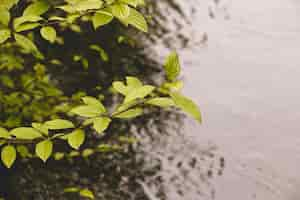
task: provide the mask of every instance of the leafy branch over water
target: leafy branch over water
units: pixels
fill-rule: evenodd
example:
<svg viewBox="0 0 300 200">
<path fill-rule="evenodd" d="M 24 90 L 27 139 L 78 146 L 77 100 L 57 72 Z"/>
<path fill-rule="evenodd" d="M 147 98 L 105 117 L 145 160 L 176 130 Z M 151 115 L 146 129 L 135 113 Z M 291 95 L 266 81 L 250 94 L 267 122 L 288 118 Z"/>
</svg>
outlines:
<svg viewBox="0 0 300 200">
<path fill-rule="evenodd" d="M 165 73 L 165 81 L 159 86 L 145 84 L 136 77 L 128 76 L 123 80 L 112 82 L 111 87 L 112 94 L 123 97 L 118 106 L 111 110 L 105 106 L 99 98 L 90 96 L 81 97 L 81 103 L 64 110 L 66 116 L 62 118 L 55 115 L 49 120 L 34 122 L 30 126 L 7 129 L 8 125 L 0 128 L 0 140 L 2 147 L 1 160 L 8 169 L 12 167 L 19 153 L 21 157 L 33 158 L 38 157 L 45 162 L 53 155 L 56 160 L 64 158 L 64 153 L 54 151 L 54 145 L 56 140 L 63 140 L 73 149 L 80 150 L 90 132 L 86 131 L 87 127 L 93 129 L 98 135 L 103 136 L 110 125 L 115 120 L 129 120 L 143 115 L 146 108 L 159 107 L 165 108 L 174 107 L 181 109 L 201 123 L 201 115 L 195 103 L 180 93 L 183 84 L 178 78 L 180 71 L 180 62 L 177 54 L 173 52 L 167 57 L 164 65 Z M 137 8 L 146 4 L 143 0 L 70 0 L 49 2 L 45 0 L 41 0 L 30 3 L 26 1 L 11 1 L 5 0 L 0 6 L 0 44 L 11 52 L 17 46 L 26 55 L 25 60 L 31 54 L 38 63 L 49 59 L 40 50 L 31 34 L 39 30 L 40 37 L 52 44 L 59 43 L 63 44 L 58 29 L 69 28 L 75 32 L 79 30 L 82 22 L 90 22 L 95 30 L 111 23 L 116 19 L 125 26 L 132 26 L 143 32 L 148 32 L 147 21 Z M 41 64 L 35 66 L 36 73 L 24 81 L 22 86 L 25 91 L 36 80 L 42 81 L 38 88 L 44 88 L 41 98 L 47 97 L 51 91 L 54 97 L 61 97 L 60 93 L 51 86 L 45 74 L 46 66 Z M 105 146 L 101 145 L 91 149 L 85 149 L 81 152 L 73 151 L 85 157 L 95 152 L 101 152 Z M 10 74 L 2 81 L 8 88 L 13 89 L 15 85 Z M 0 68 L 8 71 L 11 66 L 22 68 L 22 62 L 16 63 L 10 65 L 4 64 Z M 104 61 L 108 56 L 101 47 L 94 45 Z M 20 17 L 15 15 L 14 10 L 20 5 L 24 8 Z M 27 145 L 35 145 L 35 155 L 31 154 Z M 88 67 L 88 62 L 79 56 L 74 60 L 82 60 L 84 66 Z M 18 102 L 19 94 L 10 97 L 13 102 Z M 60 63 L 56 59 L 51 63 Z M 9 53 L 4 59 L 9 60 Z M 63 101 L 63 96 L 56 101 Z M 31 92 L 37 92 L 33 87 Z M 43 110 L 39 107 L 38 111 Z"/>
</svg>

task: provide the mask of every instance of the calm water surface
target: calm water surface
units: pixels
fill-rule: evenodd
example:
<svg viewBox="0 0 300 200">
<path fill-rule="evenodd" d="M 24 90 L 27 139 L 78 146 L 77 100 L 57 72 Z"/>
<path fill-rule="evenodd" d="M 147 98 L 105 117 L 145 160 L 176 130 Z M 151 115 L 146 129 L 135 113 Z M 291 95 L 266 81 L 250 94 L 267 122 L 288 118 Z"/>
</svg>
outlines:
<svg viewBox="0 0 300 200">
<path fill-rule="evenodd" d="M 213 188 L 211 194 L 205 197 L 196 192 L 195 188 L 203 187 L 200 179 L 190 177 L 182 179 L 181 183 L 189 186 L 181 187 L 186 196 L 182 197 L 174 194 L 176 186 L 170 181 L 166 187 L 169 191 L 169 200 L 181 199 L 190 200 L 206 199 L 228 200 L 237 199 L 248 200 L 252 199 L 265 200 L 300 200 L 300 175 L 299 171 L 300 159 L 300 31 L 300 0 L 225 0 L 215 1 L 205 0 L 201 1 L 193 0 L 177 1 L 184 11 L 187 20 L 177 15 L 172 15 L 172 11 L 164 10 L 165 15 L 169 20 L 169 28 L 173 31 L 164 38 L 159 39 L 156 46 L 152 47 L 161 56 L 167 54 L 166 41 L 171 40 L 172 48 L 177 48 L 183 61 L 184 68 L 182 77 L 186 82 L 184 93 L 193 98 L 201 107 L 203 114 L 204 122 L 202 126 L 187 118 L 185 128 L 186 140 L 195 146 L 183 147 L 183 151 L 197 154 L 199 149 L 214 146 L 218 147 L 215 153 L 225 157 L 226 166 L 222 176 L 217 176 L 211 180 L 209 188 Z M 190 39 L 184 46 L 175 39 L 179 33 Z M 170 164 L 166 162 L 164 177 L 171 173 L 176 173 Z M 172 25 L 175 19 L 182 27 Z M 174 146 L 182 142 L 172 140 Z M 160 9 L 165 9 L 162 1 Z M 192 176 L 198 174 L 192 171 Z"/>
</svg>

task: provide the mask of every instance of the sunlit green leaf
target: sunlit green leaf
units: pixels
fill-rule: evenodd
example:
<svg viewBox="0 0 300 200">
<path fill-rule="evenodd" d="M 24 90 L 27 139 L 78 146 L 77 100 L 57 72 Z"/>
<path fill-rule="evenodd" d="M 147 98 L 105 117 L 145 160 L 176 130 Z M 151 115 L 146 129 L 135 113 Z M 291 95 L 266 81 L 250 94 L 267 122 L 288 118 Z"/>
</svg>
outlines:
<svg viewBox="0 0 300 200">
<path fill-rule="evenodd" d="M 121 0 L 119 1 L 132 6 L 135 7 L 138 5 L 138 0 Z"/>
<path fill-rule="evenodd" d="M 83 102 L 88 105 L 92 106 L 97 107 L 97 110 L 99 110 L 103 113 L 107 111 L 106 110 L 102 103 L 97 99 L 93 97 L 87 96 L 86 97 L 82 97 Z"/>
<path fill-rule="evenodd" d="M 14 36 L 18 45 L 20 45 L 23 49 L 27 50 L 27 51 L 32 53 L 39 58 L 43 59 L 43 55 L 40 52 L 36 46 L 31 40 L 24 36 L 20 34 L 14 34 Z"/>
<path fill-rule="evenodd" d="M 141 87 L 140 87 L 134 90 L 127 94 L 124 101 L 125 103 L 128 102 L 132 101 L 139 98 L 143 98 L 152 93 L 152 91 L 156 88 L 150 85 L 146 85 Z"/>
<path fill-rule="evenodd" d="M 43 27 L 40 31 L 42 37 L 46 40 L 47 40 L 52 43 L 55 41 L 56 37 L 57 36 L 56 31 L 53 27 L 49 26 L 45 26 L 47 27 Z"/>
<path fill-rule="evenodd" d="M 96 152 L 92 149 L 89 148 L 85 149 L 84 149 L 82 153 L 82 157 L 88 157 L 95 153 Z"/>
<path fill-rule="evenodd" d="M 142 14 L 136 10 L 132 8 L 130 8 L 130 14 L 125 20 L 127 23 L 144 32 L 148 32 L 148 27 L 147 22 Z"/>
<path fill-rule="evenodd" d="M 185 97 L 178 93 L 172 93 L 170 94 L 176 105 L 177 106 L 185 112 L 192 116 L 194 118 L 201 123 L 202 119 L 201 117 L 201 113 L 197 105 L 191 100 L 186 97 Z"/>
<path fill-rule="evenodd" d="M 76 187 L 68 187 L 70 188 L 65 188 L 64 191 L 66 193 L 72 193 L 79 192 L 80 189 Z"/>
<path fill-rule="evenodd" d="M 35 128 L 26 127 L 22 127 L 20 128 L 16 128 L 10 131 L 10 135 L 12 135 L 16 137 L 18 139 L 31 140 L 36 139 L 41 137 L 43 136 L 39 133 L 40 132 L 34 129 Z"/>
<path fill-rule="evenodd" d="M 6 145 L 8 146 L 3 147 L 1 153 L 1 159 L 4 164 L 7 168 L 11 168 L 11 167 L 15 161 L 16 159 L 16 152 L 15 147 L 11 145 Z"/>
<path fill-rule="evenodd" d="M 57 120 L 53 120 L 45 122 L 45 126 L 49 129 L 51 130 L 55 130 L 66 129 L 73 128 L 75 127 L 73 123 L 71 121 L 59 119 L 55 119 Z"/>
<path fill-rule="evenodd" d="M 73 5 L 75 7 L 76 11 L 83 11 L 93 9 L 100 9 L 102 7 L 103 3 L 103 1 L 99 0 L 83 0 L 79 1 Z"/>
<path fill-rule="evenodd" d="M 49 3 L 45 0 L 40 0 L 36 1 L 37 2 L 31 4 L 27 7 L 23 13 L 23 16 L 29 15 L 38 16 L 43 14 L 48 11 L 48 10 L 50 7 Z"/>
<path fill-rule="evenodd" d="M 125 111 L 119 114 L 114 115 L 115 118 L 129 119 L 134 118 L 143 114 L 143 109 L 141 108 L 133 108 L 135 109 L 131 109 L 127 111 Z"/>
<path fill-rule="evenodd" d="M 18 145 L 17 147 L 17 151 L 23 159 L 24 158 L 25 158 L 31 155 L 27 147 L 23 145 Z"/>
<path fill-rule="evenodd" d="M 111 7 L 112 9 L 112 14 L 116 17 L 122 19 L 123 19 L 127 18 L 130 14 L 130 7 L 128 5 L 121 3 L 117 3 L 119 4 L 115 4 Z"/>
<path fill-rule="evenodd" d="M 0 30 L 0 44 L 4 43 L 7 39 L 9 39 L 11 35 L 10 30 L 6 29 L 2 29 L 4 30 Z"/>
<path fill-rule="evenodd" d="M 85 197 L 90 199 L 94 199 L 94 195 L 93 192 L 87 189 L 83 189 L 81 190 L 80 190 L 79 194 L 81 195 L 79 196 Z"/>
<path fill-rule="evenodd" d="M 109 56 L 108 55 L 104 49 L 97 45 L 90 45 L 90 49 L 94 50 L 98 52 L 99 52 L 101 59 L 106 62 L 109 60 Z"/>
<path fill-rule="evenodd" d="M 97 132 L 98 133 L 100 134 L 107 129 L 111 121 L 111 119 L 106 117 L 98 117 L 100 118 L 95 118 L 93 121 L 93 127 Z"/>
<path fill-rule="evenodd" d="M 42 24 L 35 22 L 31 23 L 31 22 L 29 23 L 24 23 L 18 26 L 15 30 L 17 32 L 19 32 L 31 30 L 35 28 L 40 26 Z"/>
<path fill-rule="evenodd" d="M 61 152 L 56 152 L 54 155 L 54 159 L 56 160 L 60 160 L 64 158 L 65 154 Z"/>
<path fill-rule="evenodd" d="M 8 131 L 9 130 L 7 130 L 4 128 L 0 127 L 0 138 L 10 139 L 9 138 L 11 137 Z"/>
<path fill-rule="evenodd" d="M 70 112 L 83 117 L 96 117 L 103 113 L 103 111 L 97 106 L 89 105 L 85 105 L 87 106 L 80 106 L 73 108 Z"/>
<path fill-rule="evenodd" d="M 10 19 L 10 14 L 8 10 L 6 9 L 0 9 L 0 24 L 2 24 L 6 26 L 8 26 Z"/>
<path fill-rule="evenodd" d="M 113 20 L 114 16 L 110 13 L 105 11 L 97 11 L 94 15 L 92 19 L 93 25 L 95 29 L 96 29 L 101 26 L 105 25 L 109 23 Z"/>
<path fill-rule="evenodd" d="M 35 150 L 36 154 L 39 158 L 45 162 L 46 162 L 51 155 L 52 154 L 53 146 L 53 145 L 52 141 L 48 140 L 45 140 L 37 144 Z"/>
<path fill-rule="evenodd" d="M 176 79 L 180 73 L 181 69 L 179 60 L 178 56 L 176 52 L 172 52 L 167 58 L 165 62 L 164 67 L 168 81 L 172 81 L 176 80 Z"/>
<path fill-rule="evenodd" d="M 26 23 L 32 22 L 32 23 L 41 21 L 42 19 L 43 21 L 43 18 L 39 16 L 35 16 L 30 15 L 26 16 L 22 16 L 14 19 L 13 24 L 15 30 L 22 29 L 20 26 Z"/>
<path fill-rule="evenodd" d="M 44 134 L 44 135 L 48 135 L 48 127 L 46 125 L 39 123 L 32 123 L 32 127 L 37 130 Z"/>
<path fill-rule="evenodd" d="M 158 98 L 154 98 L 146 102 L 147 104 L 163 107 L 168 107 L 173 106 L 175 105 L 174 101 L 170 98 L 162 97 L 156 97 Z"/>
<path fill-rule="evenodd" d="M 77 129 L 72 132 L 73 133 L 68 134 L 67 139 L 68 137 L 68 143 L 71 147 L 75 149 L 79 149 L 79 148 L 83 143 L 85 139 L 85 134 L 83 130 L 81 129 Z"/>
</svg>

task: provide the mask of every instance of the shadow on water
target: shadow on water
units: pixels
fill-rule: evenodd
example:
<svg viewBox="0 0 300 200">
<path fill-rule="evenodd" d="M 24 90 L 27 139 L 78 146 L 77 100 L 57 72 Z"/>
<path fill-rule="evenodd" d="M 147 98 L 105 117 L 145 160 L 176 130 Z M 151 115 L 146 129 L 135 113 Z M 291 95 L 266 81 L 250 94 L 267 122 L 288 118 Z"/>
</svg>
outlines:
<svg viewBox="0 0 300 200">
<path fill-rule="evenodd" d="M 125 146 L 123 150 L 112 153 L 106 153 L 93 155 L 88 159 L 75 158 L 71 160 L 51 161 L 45 166 L 38 161 L 19 161 L 14 169 L 14 173 L 9 179 L 13 186 L 10 193 L 6 195 L 10 199 L 31 199 L 35 200 L 68 199 L 80 198 L 71 194 L 63 194 L 63 188 L 67 187 L 78 186 L 91 189 L 96 194 L 96 199 L 111 200 L 178 200 L 213 199 L 215 192 L 210 180 L 215 176 L 222 175 L 225 163 L 223 157 L 215 157 L 216 146 L 202 147 L 192 141 L 181 130 L 183 123 L 184 117 L 175 110 L 163 111 L 158 109 L 147 113 L 144 117 L 127 122 L 114 122 L 108 131 L 109 136 L 100 140 L 109 143 L 117 140 L 119 135 L 134 136 L 138 139 L 138 143 Z M 182 34 L 176 34 L 176 38 L 171 38 L 167 35 L 172 31 L 164 24 L 171 23 L 178 29 L 182 29 L 181 22 L 190 23 L 178 4 L 173 1 L 162 1 L 157 4 L 154 2 L 152 7 L 147 10 L 151 15 L 156 14 L 151 23 L 153 36 L 137 36 L 139 41 L 144 41 L 144 45 L 134 46 L 127 44 L 118 45 L 116 41 L 121 31 L 118 25 L 104 28 L 96 33 L 91 34 L 90 27 L 84 27 L 84 37 L 67 31 L 64 32 L 66 40 L 64 48 L 44 46 L 43 52 L 47 52 L 48 56 L 61 59 L 65 63 L 63 67 L 52 66 L 52 72 L 68 95 L 77 90 L 87 91 L 88 95 L 97 95 L 100 91 L 90 90 L 100 85 L 102 88 L 100 92 L 106 94 L 112 81 L 130 75 L 137 75 L 143 80 L 152 84 L 158 84 L 162 76 L 160 64 L 151 55 L 148 49 L 150 42 L 156 42 L 158 38 L 164 37 L 165 46 L 173 48 L 172 41 L 177 40 L 183 48 L 190 40 Z M 70 61 L 78 49 L 82 52 L 88 52 L 88 46 L 93 43 L 99 44 L 111 55 L 109 63 L 101 62 L 96 55 L 89 55 L 90 67 L 86 73 L 82 73 L 81 66 Z M 115 99 L 111 97 L 105 100 L 106 105 L 112 105 Z M 170 22 L 168 16 L 175 16 L 176 20 Z M 161 8 L 167 8 L 167 12 L 162 11 Z M 7 183 L 2 178 L 1 183 Z M 86 144 L 87 147 L 92 144 Z"/>
</svg>

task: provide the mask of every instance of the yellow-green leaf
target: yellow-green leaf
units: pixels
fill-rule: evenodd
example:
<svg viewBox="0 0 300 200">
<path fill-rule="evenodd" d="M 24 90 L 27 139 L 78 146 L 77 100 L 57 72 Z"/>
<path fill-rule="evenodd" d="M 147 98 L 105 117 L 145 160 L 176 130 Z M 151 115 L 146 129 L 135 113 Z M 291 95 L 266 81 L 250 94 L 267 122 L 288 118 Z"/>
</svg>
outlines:
<svg viewBox="0 0 300 200">
<path fill-rule="evenodd" d="M 93 25 L 95 29 L 96 29 L 101 26 L 105 25 L 109 23 L 113 20 L 114 16 L 110 13 L 105 11 L 99 11 L 95 13 L 92 19 Z"/>
<path fill-rule="evenodd" d="M 148 32 L 148 26 L 147 22 L 142 14 L 135 9 L 131 8 L 130 9 L 130 14 L 127 19 L 124 20 L 129 24 L 133 26 L 141 31 L 146 32 Z"/>
<path fill-rule="evenodd" d="M 42 137 L 42 135 L 38 132 L 40 131 L 38 131 L 33 128 L 27 127 L 19 127 L 21 128 L 16 128 L 10 131 L 10 135 L 16 136 L 15 137 L 18 139 L 31 140 L 36 139 Z"/>
<path fill-rule="evenodd" d="M 32 53 L 37 57 L 41 59 L 43 59 L 43 55 L 40 52 L 36 46 L 31 40 L 24 36 L 20 34 L 14 34 L 17 44 L 27 51 Z"/>
<path fill-rule="evenodd" d="M 0 138 L 10 139 L 9 138 L 11 137 L 7 129 L 0 127 Z"/>
<path fill-rule="evenodd" d="M 16 159 L 16 152 L 15 147 L 11 145 L 6 145 L 8 146 L 3 147 L 1 153 L 1 159 L 4 164 L 7 168 L 11 168 L 11 167 L 15 161 Z"/>
<path fill-rule="evenodd" d="M 49 3 L 45 0 L 38 0 L 40 1 L 36 1 L 36 2 L 31 4 L 27 7 L 23 13 L 23 16 L 30 15 L 38 16 L 43 14 L 48 11 L 48 10 L 50 7 Z"/>
<path fill-rule="evenodd" d="M 202 121 L 201 113 L 197 105 L 191 100 L 186 97 L 185 97 L 180 94 L 175 92 L 170 94 L 176 105 L 177 106 L 185 112 L 192 116 L 195 119 L 201 123 Z"/>
<path fill-rule="evenodd" d="M 79 148 L 83 143 L 85 139 L 85 134 L 83 130 L 81 129 L 77 129 L 72 132 L 73 133 L 68 134 L 67 139 L 68 137 L 68 143 L 71 147 L 75 149 L 79 149 Z"/>
<path fill-rule="evenodd" d="M 84 106 L 80 106 L 76 107 L 70 111 L 70 112 L 83 117 L 96 117 L 103 113 L 103 111 L 96 106 L 90 105 L 86 105 Z"/>
<path fill-rule="evenodd" d="M 10 30 L 6 29 L 2 30 L 0 30 L 0 44 L 4 43 L 6 40 L 10 38 L 11 34 Z"/>
<path fill-rule="evenodd" d="M 56 31 L 53 27 L 49 26 L 45 26 L 47 27 L 43 27 L 40 31 L 42 37 L 46 40 L 47 40 L 52 43 L 55 41 L 57 35 Z"/>
<path fill-rule="evenodd" d="M 103 104 L 97 99 L 93 97 L 87 96 L 85 97 L 82 98 L 82 99 L 85 104 L 92 106 L 97 107 L 97 109 L 99 109 L 102 113 L 106 112 L 106 110 Z"/>
<path fill-rule="evenodd" d="M 45 140 L 37 144 L 35 150 L 36 154 L 39 158 L 45 162 L 46 162 L 51 155 L 53 150 L 53 145 L 52 141 L 49 140 Z"/>
<path fill-rule="evenodd" d="M 97 132 L 97 133 L 101 134 L 102 132 L 106 130 L 111 122 L 111 119 L 106 117 L 98 117 L 100 118 L 95 118 L 93 121 L 93 127 Z"/>
<path fill-rule="evenodd" d="M 134 118 L 143 114 L 143 109 L 141 108 L 133 108 L 135 109 L 131 109 L 127 111 L 125 111 L 119 114 L 117 114 L 113 117 L 117 118 L 126 119 Z"/>
<path fill-rule="evenodd" d="M 90 199 L 94 199 L 94 195 L 93 192 L 87 189 L 83 189 L 81 190 L 80 190 L 79 194 L 81 195 L 79 196 L 85 197 Z"/>
<path fill-rule="evenodd" d="M 130 7 L 127 5 L 122 3 L 119 3 L 115 4 L 111 6 L 112 10 L 112 14 L 116 17 L 122 19 L 126 19 L 130 14 Z"/>
<path fill-rule="evenodd" d="M 127 94 L 129 95 L 126 95 L 124 102 L 126 103 L 134 100 L 139 98 L 143 98 L 152 93 L 152 91 L 156 88 L 150 85 L 146 85 L 141 87 L 140 87 L 131 91 L 131 92 Z"/>
<path fill-rule="evenodd" d="M 173 100 L 169 98 L 163 97 L 157 97 L 159 98 L 154 98 L 146 102 L 146 104 L 155 105 L 153 106 L 167 107 L 174 106 L 175 104 Z"/>
<path fill-rule="evenodd" d="M 55 119 L 57 120 L 53 120 L 45 122 L 45 126 L 49 129 L 51 130 L 55 130 L 66 129 L 73 128 L 75 127 L 73 123 L 71 121 L 59 119 Z"/>
<path fill-rule="evenodd" d="M 6 26 L 8 26 L 10 19 L 10 14 L 8 10 L 6 9 L 0 9 L 0 23 Z"/>
<path fill-rule="evenodd" d="M 175 81 L 178 76 L 180 73 L 181 69 L 180 65 L 179 58 L 176 52 L 172 52 L 167 58 L 164 65 L 165 72 L 168 80 L 171 81 Z"/>
</svg>

